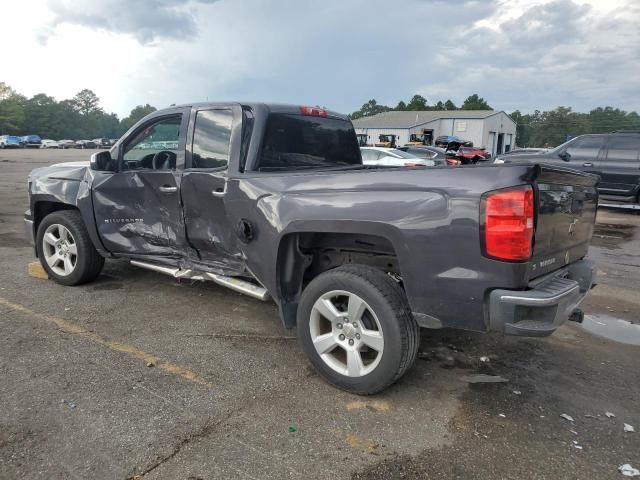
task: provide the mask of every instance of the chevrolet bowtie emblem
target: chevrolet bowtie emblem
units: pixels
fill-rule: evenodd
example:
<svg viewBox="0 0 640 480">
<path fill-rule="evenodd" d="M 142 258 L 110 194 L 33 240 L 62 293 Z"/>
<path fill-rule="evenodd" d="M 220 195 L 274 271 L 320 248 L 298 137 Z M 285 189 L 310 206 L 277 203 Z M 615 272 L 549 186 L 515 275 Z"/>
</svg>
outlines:
<svg viewBox="0 0 640 480">
<path fill-rule="evenodd" d="M 577 219 L 573 219 L 569 226 L 568 233 L 571 235 L 575 235 L 574 228 L 577 224 L 579 220 Z"/>
</svg>

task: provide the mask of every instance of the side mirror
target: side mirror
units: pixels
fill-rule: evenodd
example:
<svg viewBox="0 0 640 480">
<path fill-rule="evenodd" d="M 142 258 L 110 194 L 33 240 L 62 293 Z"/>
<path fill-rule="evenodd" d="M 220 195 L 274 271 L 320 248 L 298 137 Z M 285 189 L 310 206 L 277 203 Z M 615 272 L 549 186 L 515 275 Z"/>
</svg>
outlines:
<svg viewBox="0 0 640 480">
<path fill-rule="evenodd" d="M 90 166 L 91 170 L 98 171 L 115 171 L 115 163 L 112 158 L 109 151 L 100 151 L 92 154 L 90 158 Z"/>
<path fill-rule="evenodd" d="M 558 155 L 563 161 L 567 161 L 568 162 L 570 160 L 571 156 L 567 151 L 562 151 L 564 152 L 560 152 Z"/>
</svg>

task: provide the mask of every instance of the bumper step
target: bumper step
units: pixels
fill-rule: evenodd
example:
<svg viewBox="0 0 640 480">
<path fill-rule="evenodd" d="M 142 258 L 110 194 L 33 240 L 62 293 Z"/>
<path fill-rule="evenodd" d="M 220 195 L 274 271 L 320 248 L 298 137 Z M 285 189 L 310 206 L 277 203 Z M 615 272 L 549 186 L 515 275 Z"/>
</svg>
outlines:
<svg viewBox="0 0 640 480">
<path fill-rule="evenodd" d="M 509 335 L 530 336 L 536 336 L 543 337 L 548 336 L 556 330 L 557 326 L 546 322 L 530 320 L 524 320 L 514 324 L 512 323 L 506 323 L 504 327 L 504 333 Z"/>
</svg>

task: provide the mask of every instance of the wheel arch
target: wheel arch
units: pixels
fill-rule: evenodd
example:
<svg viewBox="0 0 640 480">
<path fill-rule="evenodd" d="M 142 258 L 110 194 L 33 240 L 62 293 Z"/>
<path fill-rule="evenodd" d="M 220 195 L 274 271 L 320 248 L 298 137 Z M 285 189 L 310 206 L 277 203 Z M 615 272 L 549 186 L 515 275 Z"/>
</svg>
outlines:
<svg viewBox="0 0 640 480">
<path fill-rule="evenodd" d="M 371 233 L 361 233 L 363 229 L 345 230 L 328 229 L 312 231 L 308 230 L 290 231 L 281 236 L 277 250 L 275 276 L 277 299 L 282 320 L 286 329 L 295 327 L 299 300 L 305 285 L 323 272 L 348 264 L 369 265 L 401 276 L 398 250 L 394 247 L 393 234 L 385 234 L 381 232 Z"/>
</svg>

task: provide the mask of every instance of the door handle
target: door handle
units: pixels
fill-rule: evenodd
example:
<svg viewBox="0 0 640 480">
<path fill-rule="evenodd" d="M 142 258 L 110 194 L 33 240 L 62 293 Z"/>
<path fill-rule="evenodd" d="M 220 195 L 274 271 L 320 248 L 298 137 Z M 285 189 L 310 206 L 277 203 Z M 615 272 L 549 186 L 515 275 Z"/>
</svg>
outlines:
<svg viewBox="0 0 640 480">
<path fill-rule="evenodd" d="M 177 187 L 175 186 L 165 186 L 167 185 L 159 187 L 160 192 L 167 193 L 172 193 L 177 191 Z"/>
<path fill-rule="evenodd" d="M 226 182 L 225 182 L 223 187 L 218 187 L 213 190 L 211 192 L 213 196 L 220 197 L 224 196 L 226 193 L 226 186 L 227 186 Z"/>
<path fill-rule="evenodd" d="M 594 164 L 590 162 L 587 162 L 583 163 L 583 166 L 586 167 L 593 167 L 594 165 Z"/>
</svg>

